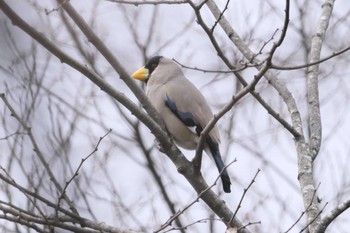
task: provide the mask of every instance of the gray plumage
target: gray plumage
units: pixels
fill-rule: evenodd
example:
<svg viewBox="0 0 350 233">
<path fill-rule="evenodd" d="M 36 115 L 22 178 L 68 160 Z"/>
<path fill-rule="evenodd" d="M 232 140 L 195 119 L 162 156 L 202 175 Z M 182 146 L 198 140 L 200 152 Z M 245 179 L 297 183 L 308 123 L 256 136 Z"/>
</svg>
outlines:
<svg viewBox="0 0 350 233">
<path fill-rule="evenodd" d="M 147 84 L 146 94 L 151 102 L 159 113 L 168 131 L 172 136 L 176 144 L 186 149 L 196 150 L 200 133 L 212 118 L 213 114 L 201 92 L 185 77 L 180 67 L 172 60 L 161 56 L 157 56 L 150 59 L 145 66 L 148 71 L 148 76 L 145 80 Z M 211 131 L 205 145 L 205 150 L 213 159 L 220 173 L 223 170 L 224 166 L 219 150 L 218 144 L 220 143 L 220 135 L 216 125 Z M 223 186 L 225 192 L 230 192 L 230 180 L 227 172 L 225 169 L 221 175 Z"/>
</svg>

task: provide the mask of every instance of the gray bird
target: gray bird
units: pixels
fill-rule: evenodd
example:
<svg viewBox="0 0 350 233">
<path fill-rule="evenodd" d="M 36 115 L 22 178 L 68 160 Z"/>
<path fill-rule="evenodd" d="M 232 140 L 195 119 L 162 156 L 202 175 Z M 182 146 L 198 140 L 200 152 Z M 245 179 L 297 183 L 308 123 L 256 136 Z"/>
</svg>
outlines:
<svg viewBox="0 0 350 233">
<path fill-rule="evenodd" d="M 194 150 L 197 146 L 201 132 L 213 117 L 213 114 L 201 92 L 185 77 L 180 67 L 173 60 L 160 56 L 155 56 L 148 61 L 146 65 L 133 73 L 132 77 L 139 80 L 145 81 L 147 86 L 146 93 L 150 101 L 158 112 L 166 127 L 176 144 L 186 149 Z M 208 155 L 212 157 L 220 173 L 225 167 L 219 151 L 220 135 L 216 125 L 211 131 L 205 143 L 204 149 Z M 229 176 L 226 169 L 221 174 L 221 178 L 223 185 L 224 192 L 229 193 L 231 184 Z"/>
</svg>

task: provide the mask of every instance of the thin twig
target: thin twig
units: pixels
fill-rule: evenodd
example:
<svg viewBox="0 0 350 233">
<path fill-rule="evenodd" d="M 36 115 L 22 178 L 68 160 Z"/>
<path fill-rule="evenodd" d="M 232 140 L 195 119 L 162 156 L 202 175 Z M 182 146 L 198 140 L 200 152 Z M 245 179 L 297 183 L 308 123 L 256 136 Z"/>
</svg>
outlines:
<svg viewBox="0 0 350 233">
<path fill-rule="evenodd" d="M 189 227 L 199 223 L 206 223 L 208 221 L 213 221 L 213 220 L 217 221 L 221 221 L 220 219 L 210 218 L 204 218 L 206 219 L 201 219 L 194 222 L 190 223 L 187 225 L 183 227 L 172 227 L 172 228 L 167 230 L 162 233 L 164 233 L 176 230 L 185 230 Z"/>
<path fill-rule="evenodd" d="M 313 194 L 312 199 L 306 209 L 303 211 L 302 212 L 298 219 L 284 232 L 287 233 L 301 220 L 301 219 L 306 212 L 310 209 L 312 205 L 312 201 L 313 201 L 316 195 L 316 193 L 320 185 L 320 183 L 319 183 L 316 189 Z"/>
<path fill-rule="evenodd" d="M 235 159 L 229 163 L 229 164 L 225 166 L 216 178 L 214 182 L 209 186 L 198 194 L 197 197 L 184 208 L 176 213 L 176 214 L 170 217 L 158 230 L 154 231 L 154 233 L 157 233 L 163 230 L 167 227 L 171 225 L 173 221 L 177 218 L 187 210 L 193 205 L 197 202 L 198 202 L 202 195 L 206 193 L 209 190 L 216 185 L 217 182 L 220 178 L 223 171 L 232 164 L 236 162 L 238 160 L 236 159 Z"/>
<path fill-rule="evenodd" d="M 64 1 L 57 6 L 57 7 L 50 10 L 45 9 L 46 16 L 47 15 L 48 15 L 52 13 L 53 12 L 60 10 L 60 8 L 67 2 L 71 0 L 64 0 Z"/>
<path fill-rule="evenodd" d="M 338 217 L 342 213 L 350 208 L 350 198 L 336 206 L 333 210 L 322 218 L 320 223 L 316 231 L 318 233 L 326 232 L 325 231 L 326 229 L 332 221 Z"/>
<path fill-rule="evenodd" d="M 13 136 L 18 135 L 27 135 L 27 133 L 25 132 L 14 132 L 14 133 L 7 135 L 4 137 L 0 138 L 0 140 L 6 140 Z"/>
<path fill-rule="evenodd" d="M 162 1 L 156 0 L 144 0 L 140 1 L 134 0 L 135 1 L 129 0 L 104 0 L 107 1 L 122 4 L 126 4 L 138 6 L 139 5 L 153 5 L 170 4 L 186 4 L 190 1 L 186 0 L 166 0 Z"/>
<path fill-rule="evenodd" d="M 257 64 L 252 64 L 244 63 L 242 67 L 231 70 L 211 70 L 195 67 L 191 67 L 184 64 L 180 62 L 173 58 L 174 59 L 171 59 L 183 68 L 191 70 L 199 71 L 205 73 L 213 73 L 224 74 L 228 74 L 242 71 L 248 68 L 249 67 L 255 67 L 256 65 Z"/>
<path fill-rule="evenodd" d="M 245 63 L 252 64 L 251 68 L 252 67 L 255 67 L 262 66 L 264 62 L 265 61 L 259 62 L 257 63 L 258 60 L 256 59 L 260 54 L 261 56 L 262 52 L 267 45 L 272 41 L 273 41 L 275 36 L 279 30 L 278 28 L 277 28 L 272 35 L 269 40 L 265 41 L 258 52 L 254 54 L 248 62 Z"/>
<path fill-rule="evenodd" d="M 47 206 L 53 208 L 55 208 L 57 204 L 50 201 L 42 196 L 36 191 L 34 192 L 20 185 L 11 179 L 4 175 L 0 174 L 0 179 L 18 190 L 25 195 L 27 195 L 41 202 Z M 80 217 L 69 211 L 60 207 L 59 210 L 61 212 L 66 216 L 70 216 L 73 219 L 80 219 Z"/>
<path fill-rule="evenodd" d="M 59 196 L 56 209 L 55 208 L 56 215 L 58 214 L 58 210 L 60 206 L 61 201 L 64 197 L 66 195 L 66 191 L 68 187 L 74 179 L 78 176 L 79 172 L 83 165 L 85 161 L 98 151 L 98 148 L 103 139 L 112 131 L 112 129 L 108 129 L 110 130 L 101 137 L 99 139 L 93 151 L 88 155 L 84 158 L 82 158 L 80 163 L 75 171 L 75 172 L 71 178 L 67 181 L 62 191 L 60 196 Z"/>
<path fill-rule="evenodd" d="M 33 198 L 33 197 L 29 195 L 25 192 L 24 193 L 23 189 L 19 189 L 21 192 L 38 211 L 43 218 L 46 219 L 46 217 L 44 213 L 38 205 L 36 201 L 33 200 L 36 200 L 36 197 Z M 9 184 L 14 186 L 17 187 L 23 187 L 18 184 L 17 183 L 10 175 L 6 170 L 7 169 L 3 168 L 0 164 L 0 170 L 2 170 L 10 181 L 10 183 Z M 19 211 L 26 212 L 28 211 L 22 209 Z M 15 207 L 11 204 L 8 204 L 13 208 Z M 29 214 L 34 215 L 34 214 L 30 212 L 26 214 Z M 2 175 L 0 178 L 0 180 L 2 176 L 3 177 Z M 1 202 L 3 203 L 2 200 Z"/>
<path fill-rule="evenodd" d="M 251 181 L 247 187 L 243 191 L 243 193 L 240 200 L 234 213 L 230 221 L 230 225 L 232 221 L 236 216 L 237 214 L 239 209 L 241 208 L 243 200 L 244 200 L 244 198 L 248 191 L 251 187 L 255 181 L 255 180 L 258 175 L 260 171 L 260 170 L 259 168 Z"/>
<path fill-rule="evenodd" d="M 327 201 L 321 210 L 320 210 L 314 218 L 315 219 L 313 219 L 303 228 L 298 232 L 301 233 L 304 231 L 312 224 L 317 220 L 325 208 L 328 204 L 328 203 Z"/>
<path fill-rule="evenodd" d="M 271 69 L 284 70 L 295 70 L 300 69 L 307 68 L 314 65 L 318 65 L 333 58 L 349 51 L 350 50 L 350 46 L 347 47 L 337 52 L 334 52 L 330 55 L 318 60 L 314 62 L 307 63 L 302 65 L 297 65 L 288 67 L 288 66 L 283 67 L 283 66 L 271 64 Z"/>
<path fill-rule="evenodd" d="M 251 91 L 253 90 L 259 81 L 264 75 L 267 70 L 268 70 L 268 66 L 264 66 L 264 68 L 260 70 L 260 72 L 255 76 L 253 81 L 251 83 L 247 85 L 234 96 L 232 98 L 217 114 L 215 114 L 202 131 L 200 135 L 199 141 L 197 145 L 195 157 L 193 160 L 197 163 L 193 164 L 196 165 L 194 169 L 200 169 L 201 159 L 202 154 L 206 140 L 210 132 L 215 125 L 218 121 L 221 118 L 230 110 L 231 110 L 234 105 L 242 98 Z"/>
<path fill-rule="evenodd" d="M 240 230 L 249 226 L 254 225 L 261 224 L 261 221 L 258 221 L 254 222 L 250 222 L 243 226 L 237 229 Z"/>
<path fill-rule="evenodd" d="M 215 28 L 220 20 L 222 19 L 220 18 L 224 15 L 225 11 L 227 11 L 229 3 L 230 3 L 230 0 L 227 0 L 226 3 L 226 4 L 223 10 L 220 14 L 219 16 L 212 27 L 210 31 L 212 32 L 210 33 L 213 33 Z"/>
</svg>

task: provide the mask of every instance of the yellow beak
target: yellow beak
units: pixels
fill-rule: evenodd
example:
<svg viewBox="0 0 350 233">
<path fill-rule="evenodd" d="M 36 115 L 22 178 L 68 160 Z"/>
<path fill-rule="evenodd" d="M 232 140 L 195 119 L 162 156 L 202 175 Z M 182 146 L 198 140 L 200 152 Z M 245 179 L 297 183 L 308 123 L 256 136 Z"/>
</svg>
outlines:
<svg viewBox="0 0 350 233">
<path fill-rule="evenodd" d="M 144 67 L 141 67 L 141 68 L 134 72 L 132 75 L 133 78 L 143 81 L 147 79 L 149 75 L 149 70 Z"/>
</svg>

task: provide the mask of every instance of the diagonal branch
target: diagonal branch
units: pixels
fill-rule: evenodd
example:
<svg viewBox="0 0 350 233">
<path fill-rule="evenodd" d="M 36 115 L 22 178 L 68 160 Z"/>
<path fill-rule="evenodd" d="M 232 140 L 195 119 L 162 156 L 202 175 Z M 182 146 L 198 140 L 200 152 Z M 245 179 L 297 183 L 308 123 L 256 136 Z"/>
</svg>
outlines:
<svg viewBox="0 0 350 233">
<path fill-rule="evenodd" d="M 350 208 L 350 198 L 341 203 L 332 210 L 332 211 L 322 218 L 322 220 L 320 221 L 318 226 L 315 232 L 319 233 L 323 233 L 332 221 L 338 217 L 342 213 Z"/>
<path fill-rule="evenodd" d="M 345 48 L 331 54 L 323 58 L 316 61 L 307 63 L 302 65 L 288 66 L 271 65 L 271 69 L 284 70 L 295 70 L 299 69 L 308 68 L 311 66 L 316 65 L 318 65 L 329 60 L 333 58 L 349 51 L 350 50 L 350 46 L 345 47 Z"/>
<path fill-rule="evenodd" d="M 217 182 L 220 178 L 221 174 L 225 168 L 229 167 L 232 164 L 238 160 L 236 159 L 234 159 L 234 160 L 224 167 L 224 168 L 216 178 L 212 185 L 208 186 L 206 189 L 199 193 L 195 199 L 184 207 L 182 210 L 180 210 L 172 216 L 157 230 L 153 233 L 156 233 L 160 232 L 172 224 L 173 221 L 175 220 L 182 214 L 186 211 L 193 205 L 198 202 L 202 195 L 204 194 L 217 184 Z M 235 215 L 234 214 L 229 223 L 229 226 L 234 219 L 235 219 Z"/>
<path fill-rule="evenodd" d="M 57 216 L 58 212 L 58 208 L 60 207 L 61 200 L 65 197 L 67 188 L 71 183 L 78 175 L 81 168 L 86 160 L 88 159 L 94 154 L 98 151 L 98 148 L 103 139 L 113 130 L 111 129 L 109 129 L 109 131 L 101 137 L 99 139 L 93 151 L 88 155 L 86 157 L 81 159 L 81 161 L 78 166 L 73 175 L 66 183 L 58 199 L 56 210 L 55 211 Z"/>
<path fill-rule="evenodd" d="M 157 112 L 148 100 L 148 99 L 141 89 L 130 76 L 122 66 L 118 60 L 109 49 L 96 34 L 92 31 L 90 27 L 72 6 L 69 2 L 64 2 L 64 0 L 57 0 L 58 3 L 61 4 L 66 13 L 67 13 L 84 34 L 87 38 L 91 44 L 93 44 L 96 48 L 104 57 L 111 65 L 116 72 L 120 75 L 120 77 L 130 89 L 146 110 L 149 114 L 159 125 L 164 125 L 159 117 Z"/>
<path fill-rule="evenodd" d="M 248 191 L 251 187 L 255 181 L 258 175 L 261 170 L 259 168 L 251 181 L 247 187 L 248 188 L 244 188 L 244 190 L 240 200 L 235 211 L 233 216 L 232 217 L 233 220 L 237 214 L 239 209 L 242 207 L 242 203 Z"/>
<path fill-rule="evenodd" d="M 106 1 L 123 4 L 136 5 L 134 6 L 145 5 L 157 5 L 166 4 L 170 5 L 173 4 L 179 5 L 177 4 L 184 4 L 188 3 L 189 0 L 161 0 L 163 1 L 155 0 L 144 0 L 140 1 L 136 0 L 104 0 Z"/>
<path fill-rule="evenodd" d="M 200 135 L 199 141 L 196 150 L 196 152 L 194 160 L 194 164 L 196 169 L 200 169 L 200 164 L 202 154 L 204 147 L 205 142 L 210 132 L 215 125 L 219 120 L 221 118 L 230 110 L 231 110 L 234 105 L 242 98 L 252 90 L 253 90 L 268 68 L 266 65 L 265 69 L 261 70 L 258 75 L 255 76 L 253 81 L 248 85 L 246 86 L 234 96 L 232 98 L 218 113 L 214 115 L 214 116 L 209 122 L 203 130 Z"/>
</svg>

